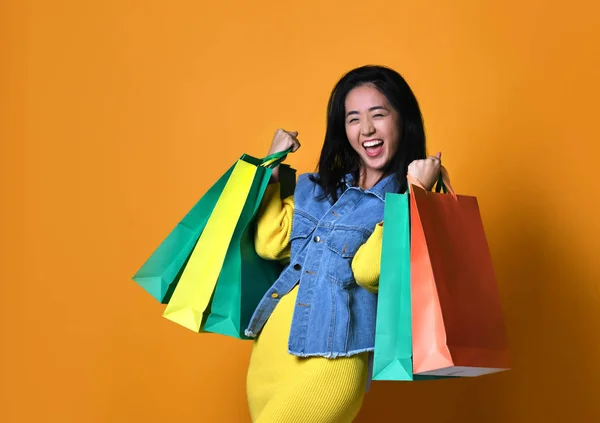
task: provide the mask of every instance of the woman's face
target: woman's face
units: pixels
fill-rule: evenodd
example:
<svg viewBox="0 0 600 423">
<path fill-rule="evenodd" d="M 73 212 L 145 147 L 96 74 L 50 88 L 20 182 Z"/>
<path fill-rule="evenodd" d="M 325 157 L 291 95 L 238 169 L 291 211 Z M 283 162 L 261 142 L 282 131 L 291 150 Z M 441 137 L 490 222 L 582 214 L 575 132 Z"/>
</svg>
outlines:
<svg viewBox="0 0 600 423">
<path fill-rule="evenodd" d="M 400 142 L 400 115 L 389 103 L 386 97 L 371 84 L 357 86 L 349 92 L 345 101 L 345 125 L 347 137 L 352 147 L 360 156 L 363 167 L 363 171 L 371 176 L 382 176 L 384 170 L 396 153 Z"/>
</svg>

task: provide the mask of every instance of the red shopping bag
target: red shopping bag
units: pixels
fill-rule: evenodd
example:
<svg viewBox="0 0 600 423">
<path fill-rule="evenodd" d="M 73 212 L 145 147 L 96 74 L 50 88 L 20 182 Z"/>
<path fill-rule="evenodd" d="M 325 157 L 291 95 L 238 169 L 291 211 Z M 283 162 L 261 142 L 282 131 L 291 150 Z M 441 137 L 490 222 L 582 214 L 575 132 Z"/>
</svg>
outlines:
<svg viewBox="0 0 600 423">
<path fill-rule="evenodd" d="M 437 188 L 445 188 L 449 194 L 429 192 L 415 185 L 411 185 L 411 267 L 413 354 L 413 373 L 422 375 L 467 377 L 507 370 L 509 366 L 508 348 L 498 289 L 491 258 L 476 197 L 455 194 L 450 185 L 446 170 L 443 168 Z"/>
</svg>

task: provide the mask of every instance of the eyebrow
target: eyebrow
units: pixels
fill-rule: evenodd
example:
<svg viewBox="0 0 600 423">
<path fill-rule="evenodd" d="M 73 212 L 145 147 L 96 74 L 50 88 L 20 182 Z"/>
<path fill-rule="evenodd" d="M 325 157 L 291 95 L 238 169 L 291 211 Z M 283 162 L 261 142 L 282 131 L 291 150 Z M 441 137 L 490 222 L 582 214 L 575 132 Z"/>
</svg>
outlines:
<svg viewBox="0 0 600 423">
<path fill-rule="evenodd" d="M 388 111 L 388 109 L 383 106 L 376 106 L 369 108 L 369 112 L 376 110 L 381 109 Z M 360 113 L 357 111 L 351 111 L 347 113 L 346 116 L 347 117 L 351 115 L 355 115 Z"/>
</svg>

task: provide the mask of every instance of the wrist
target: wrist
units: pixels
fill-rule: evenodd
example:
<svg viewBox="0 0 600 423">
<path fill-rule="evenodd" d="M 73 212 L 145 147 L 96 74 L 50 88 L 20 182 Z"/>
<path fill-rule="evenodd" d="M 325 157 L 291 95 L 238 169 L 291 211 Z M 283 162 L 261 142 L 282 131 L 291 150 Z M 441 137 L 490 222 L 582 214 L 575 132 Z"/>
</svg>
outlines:
<svg viewBox="0 0 600 423">
<path fill-rule="evenodd" d="M 279 166 L 278 166 L 274 168 L 273 168 L 270 180 L 269 179 L 269 184 L 279 183 L 280 179 L 279 170 Z"/>
</svg>

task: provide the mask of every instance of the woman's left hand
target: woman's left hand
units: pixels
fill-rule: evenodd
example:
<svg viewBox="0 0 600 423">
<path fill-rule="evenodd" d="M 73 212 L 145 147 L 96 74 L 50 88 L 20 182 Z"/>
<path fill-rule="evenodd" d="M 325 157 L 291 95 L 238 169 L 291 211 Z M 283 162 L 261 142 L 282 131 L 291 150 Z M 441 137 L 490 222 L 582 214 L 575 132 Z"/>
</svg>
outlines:
<svg viewBox="0 0 600 423">
<path fill-rule="evenodd" d="M 431 190 L 439 176 L 441 165 L 441 151 L 435 156 L 431 156 L 425 159 L 412 161 L 408 168 L 408 174 L 422 183 L 426 190 Z"/>
</svg>

